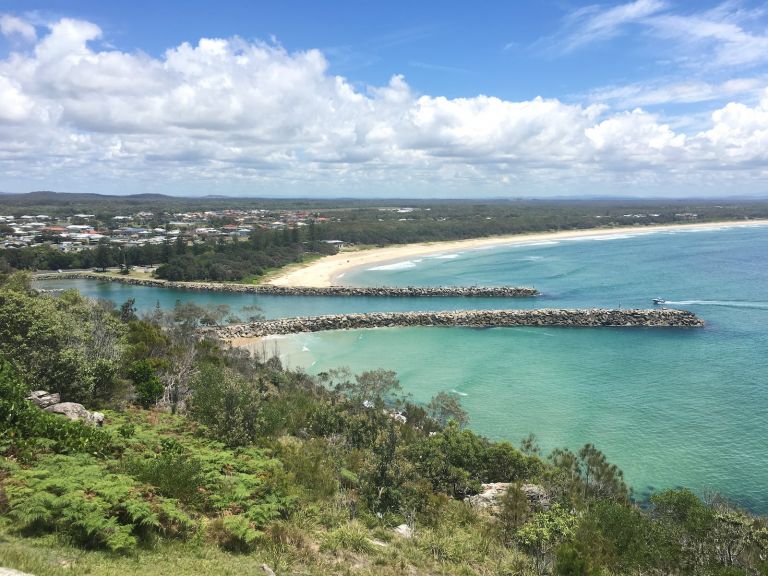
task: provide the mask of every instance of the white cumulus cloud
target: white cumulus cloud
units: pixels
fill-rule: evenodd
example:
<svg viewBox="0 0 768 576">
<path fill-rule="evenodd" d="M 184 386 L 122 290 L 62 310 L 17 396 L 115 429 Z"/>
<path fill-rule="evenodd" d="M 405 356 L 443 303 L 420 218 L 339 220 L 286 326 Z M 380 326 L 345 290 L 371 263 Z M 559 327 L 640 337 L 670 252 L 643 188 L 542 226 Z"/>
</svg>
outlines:
<svg viewBox="0 0 768 576">
<path fill-rule="evenodd" d="M 36 32 L 35 27 L 25 20 L 9 14 L 2 14 L 0 17 L 0 33 L 5 36 L 8 37 L 18 36 L 27 41 L 34 41 L 36 38 Z"/>
<path fill-rule="evenodd" d="M 689 135 L 675 130 L 673 124 L 641 109 L 613 111 L 594 98 L 584 105 L 540 97 L 524 101 L 511 101 L 485 95 L 457 99 L 419 93 L 396 73 L 385 86 L 360 87 L 347 79 L 330 73 L 325 55 L 319 50 L 289 51 L 273 43 L 251 42 L 236 38 L 206 38 L 169 48 L 162 56 L 93 47 L 104 33 L 91 22 L 65 18 L 51 24 L 44 35 L 0 61 L 0 187 L 127 191 L 151 189 L 163 192 L 393 194 L 559 194 L 579 191 L 577 180 L 590 183 L 590 191 L 625 193 L 628 172 L 636 186 L 676 186 L 678 194 L 698 182 L 700 168 L 715 169 L 730 183 L 734 173 L 755 189 L 766 175 L 760 163 L 768 155 L 768 96 L 755 106 L 735 102 L 713 112 L 706 127 Z M 659 10 L 660 2 L 638 2 L 614 18 L 623 22 Z"/>
</svg>

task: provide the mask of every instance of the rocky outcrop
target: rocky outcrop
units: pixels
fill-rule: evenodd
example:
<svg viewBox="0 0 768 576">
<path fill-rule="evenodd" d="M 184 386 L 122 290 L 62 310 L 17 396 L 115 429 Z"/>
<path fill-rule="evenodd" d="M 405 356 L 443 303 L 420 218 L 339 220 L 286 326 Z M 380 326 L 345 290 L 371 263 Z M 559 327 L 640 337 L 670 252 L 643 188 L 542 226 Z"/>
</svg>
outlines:
<svg viewBox="0 0 768 576">
<path fill-rule="evenodd" d="M 475 495 L 465 498 L 465 501 L 475 508 L 488 511 L 493 513 L 498 511 L 501 503 L 501 498 L 507 493 L 510 483 L 503 483 L 490 483 L 482 485 L 482 491 Z M 532 509 L 537 510 L 548 510 L 550 506 L 550 499 L 543 487 L 535 484 L 523 484 L 520 488 L 527 498 Z"/>
<path fill-rule="evenodd" d="M 689 311 L 664 309 L 642 310 L 591 309 L 536 309 L 532 310 L 479 310 L 432 312 L 400 312 L 332 315 L 309 317 L 286 318 L 204 329 L 203 333 L 212 333 L 224 340 L 285 334 L 331 330 L 394 327 L 437 326 L 458 326 L 479 328 L 533 326 L 548 327 L 702 327 L 704 322 Z"/>
<path fill-rule="evenodd" d="M 60 395 L 57 393 L 50 393 L 46 391 L 38 390 L 30 393 L 26 399 L 30 401 L 39 408 L 48 412 L 62 415 L 71 420 L 80 420 L 90 425 L 102 427 L 104 421 L 104 415 L 99 412 L 90 412 L 81 404 L 70 402 L 60 402 Z"/>
<path fill-rule="evenodd" d="M 41 274 L 34 276 L 37 280 L 84 279 L 123 283 L 131 285 L 201 291 L 244 293 L 285 296 L 398 297 L 529 297 L 539 296 L 539 292 L 533 288 L 505 286 L 487 287 L 460 287 L 456 286 L 416 287 L 361 287 L 341 286 L 319 287 L 293 287 L 264 284 L 248 284 L 201 282 L 175 282 L 156 279 L 145 279 L 108 275 L 89 272 L 63 272 L 61 273 Z"/>
<path fill-rule="evenodd" d="M 29 400 L 35 404 L 38 408 L 43 409 L 61 402 L 60 395 L 57 393 L 50 393 L 46 391 L 39 390 L 37 391 L 32 391 L 26 399 Z"/>
<path fill-rule="evenodd" d="M 522 484 L 521 489 L 525 494 L 534 509 L 548 510 L 550 506 L 550 498 L 544 488 L 538 485 L 532 484 Z"/>
<path fill-rule="evenodd" d="M 45 410 L 56 414 L 60 414 L 71 420 L 81 420 L 89 424 L 97 426 L 102 426 L 104 421 L 104 415 L 99 412 L 90 412 L 81 404 L 70 402 L 64 402 L 48 406 Z"/>
</svg>

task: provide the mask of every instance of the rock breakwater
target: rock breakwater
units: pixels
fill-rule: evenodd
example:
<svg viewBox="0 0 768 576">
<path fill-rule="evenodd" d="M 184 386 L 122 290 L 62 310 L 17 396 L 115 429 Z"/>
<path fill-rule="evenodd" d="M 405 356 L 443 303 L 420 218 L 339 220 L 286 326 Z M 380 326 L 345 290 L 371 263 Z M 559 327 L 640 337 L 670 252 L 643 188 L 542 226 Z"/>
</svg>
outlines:
<svg viewBox="0 0 768 576">
<path fill-rule="evenodd" d="M 33 278 L 37 280 L 85 279 L 122 283 L 137 286 L 158 287 L 198 291 L 246 293 L 287 296 L 337 296 L 348 297 L 352 296 L 371 297 L 533 297 L 539 295 L 539 291 L 533 288 L 508 286 L 482 287 L 437 286 L 433 287 L 361 287 L 341 286 L 319 287 L 293 287 L 264 284 L 248 284 L 201 282 L 179 282 L 156 279 L 145 279 L 126 276 L 116 276 L 90 272 L 40 273 Z"/>
<path fill-rule="evenodd" d="M 224 340 L 331 330 L 394 327 L 439 326 L 455 326 L 480 328 L 501 327 L 684 327 L 701 327 L 705 323 L 690 311 L 666 309 L 638 310 L 598 309 L 536 309 L 532 310 L 480 310 L 433 312 L 398 312 L 330 315 L 311 317 L 284 318 L 247 324 L 241 324 L 203 329 L 203 332 L 214 334 Z"/>
</svg>

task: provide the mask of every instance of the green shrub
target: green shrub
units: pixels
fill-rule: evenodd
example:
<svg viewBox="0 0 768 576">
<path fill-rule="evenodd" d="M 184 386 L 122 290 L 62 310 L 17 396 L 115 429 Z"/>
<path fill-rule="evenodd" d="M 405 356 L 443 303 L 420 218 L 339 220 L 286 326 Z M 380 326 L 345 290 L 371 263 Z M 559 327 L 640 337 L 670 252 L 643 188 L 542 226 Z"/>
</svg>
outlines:
<svg viewBox="0 0 768 576">
<path fill-rule="evenodd" d="M 261 425 L 261 413 L 262 395 L 253 382 L 249 382 L 232 370 L 211 365 L 203 368 L 192 383 L 193 395 L 189 406 L 192 417 L 204 424 L 210 429 L 215 438 L 230 446 L 241 446 L 249 444 L 257 439 Z"/>
<path fill-rule="evenodd" d="M 152 495 L 148 489 L 127 475 L 110 473 L 101 462 L 85 453 L 72 456 L 58 455 L 43 457 L 34 468 L 16 470 L 4 483 L 4 491 L 8 501 L 8 515 L 15 527 L 26 532 L 57 532 L 71 539 L 74 544 L 88 548 L 102 548 L 117 552 L 131 551 L 140 542 L 146 542 L 156 535 L 185 535 L 193 525 L 193 521 L 173 501 Z"/>
<path fill-rule="evenodd" d="M 163 384 L 155 373 L 149 361 L 145 360 L 141 360 L 132 363 L 127 374 L 133 383 L 137 401 L 140 406 L 147 408 L 154 406 L 163 394 L 164 388 Z"/>
<path fill-rule="evenodd" d="M 431 556 L 435 561 L 453 564 L 473 564 L 482 563 L 487 557 L 492 545 L 492 539 L 486 538 L 478 529 L 470 530 L 456 526 L 447 522 L 443 526 L 433 529 L 427 529 L 420 531 L 414 539 L 414 543 L 417 548 Z"/>
<path fill-rule="evenodd" d="M 23 381 L 37 388 L 60 393 L 63 400 L 87 403 L 110 400 L 116 390 L 118 369 L 124 349 L 125 326 L 118 321 L 107 307 L 85 299 L 72 289 L 55 298 L 0 286 L 0 352 L 15 369 Z"/>
<path fill-rule="evenodd" d="M 200 489 L 205 482 L 204 473 L 201 462 L 197 459 L 182 445 L 174 439 L 166 438 L 161 441 L 161 448 L 159 453 L 151 452 L 145 452 L 137 456 L 126 457 L 123 466 L 130 475 L 142 482 L 155 486 L 162 495 L 179 500 L 189 505 L 200 506 L 203 499 Z"/>
<path fill-rule="evenodd" d="M 334 496 L 339 486 L 336 467 L 340 464 L 331 454 L 327 443 L 324 439 L 311 439 L 303 442 L 283 443 L 280 447 L 279 456 L 287 471 L 292 476 L 293 480 L 303 487 L 308 497 L 313 500 L 325 500 Z"/>
<path fill-rule="evenodd" d="M 245 517 L 241 515 L 231 515 L 217 518 L 209 525 L 208 530 L 209 536 L 220 548 L 233 552 L 238 552 L 243 553 L 251 551 L 254 547 L 256 542 L 262 533 L 254 528 L 254 524 Z"/>
<path fill-rule="evenodd" d="M 84 452 L 94 454 L 105 454 L 111 450 L 112 444 L 110 436 L 102 430 L 97 429 L 80 422 L 72 422 L 58 415 L 42 411 L 25 399 L 26 387 L 11 367 L 0 358 L 0 453 L 12 455 L 23 460 L 29 460 L 36 454 L 42 452 L 69 453 Z"/>
<path fill-rule="evenodd" d="M 326 535 L 322 542 L 321 549 L 334 552 L 341 549 L 365 553 L 372 553 L 374 550 L 374 546 L 371 542 L 365 529 L 358 522 L 353 522 L 342 526 L 332 531 Z"/>
<path fill-rule="evenodd" d="M 287 487 L 283 470 L 280 462 L 267 456 L 258 450 L 241 450 L 234 452 L 221 448 L 200 454 L 204 475 L 204 490 L 207 496 L 208 509 L 214 511 L 237 511 L 246 517 L 258 527 L 262 527 L 291 509 L 295 499 L 287 495 Z"/>
<path fill-rule="evenodd" d="M 149 416 L 145 412 L 135 411 L 128 418 L 115 414 L 116 428 L 122 430 L 130 427 L 132 435 L 124 440 L 125 445 L 119 469 L 140 481 L 153 485 L 159 494 L 177 499 L 201 513 L 216 516 L 232 513 L 242 514 L 260 528 L 289 511 L 293 507 L 294 497 L 288 496 L 289 486 L 282 464 L 265 451 L 253 448 L 229 449 L 221 443 L 191 432 L 196 428 L 186 418 L 169 414 L 151 413 L 152 424 L 146 424 L 141 421 Z"/>
</svg>

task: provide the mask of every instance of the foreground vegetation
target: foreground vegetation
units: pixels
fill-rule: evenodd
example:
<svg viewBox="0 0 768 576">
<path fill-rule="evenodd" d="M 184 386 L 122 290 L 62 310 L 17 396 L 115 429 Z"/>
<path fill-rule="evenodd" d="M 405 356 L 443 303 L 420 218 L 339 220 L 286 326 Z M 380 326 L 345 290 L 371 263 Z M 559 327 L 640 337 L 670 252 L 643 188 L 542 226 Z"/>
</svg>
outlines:
<svg viewBox="0 0 768 576">
<path fill-rule="evenodd" d="M 440 394 L 424 407 L 409 402 L 393 373 L 377 369 L 354 376 L 344 369 L 313 377 L 283 369 L 277 359 L 254 358 L 195 335 L 207 312 L 189 304 L 139 319 L 129 302 L 119 308 L 87 301 L 72 291 L 56 297 L 34 293 L 23 275 L 3 277 L 0 298 L 0 564 L 38 574 L 259 574 L 263 562 L 278 574 L 768 574 L 768 530 L 765 519 L 748 514 L 713 496 L 705 501 L 684 488 L 657 493 L 641 507 L 635 504 L 619 470 L 593 445 L 541 455 L 532 436 L 516 447 L 507 442 L 492 442 L 465 428 L 467 418 L 455 396 Z M 105 411 L 106 425 L 98 429 L 40 410 L 23 398 L 32 390 L 42 389 Z M 490 482 L 510 483 L 494 510 L 471 507 L 465 500 Z M 546 495 L 546 503 L 530 501 L 525 490 L 532 485 Z"/>
</svg>

